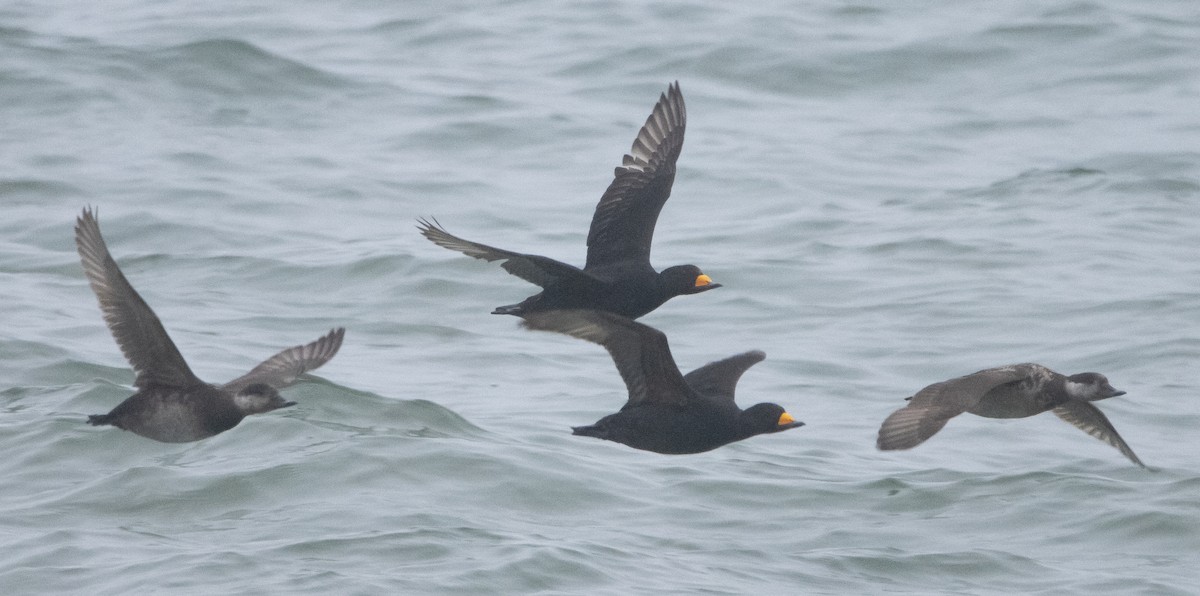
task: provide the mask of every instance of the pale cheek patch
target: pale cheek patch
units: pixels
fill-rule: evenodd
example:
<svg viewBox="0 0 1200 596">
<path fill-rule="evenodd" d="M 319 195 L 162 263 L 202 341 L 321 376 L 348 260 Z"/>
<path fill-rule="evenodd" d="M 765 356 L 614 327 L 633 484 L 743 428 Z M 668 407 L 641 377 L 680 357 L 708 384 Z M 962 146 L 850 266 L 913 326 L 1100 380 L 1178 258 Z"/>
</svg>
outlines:
<svg viewBox="0 0 1200 596">
<path fill-rule="evenodd" d="M 242 394 L 240 393 L 234 396 L 234 401 L 237 407 L 243 412 L 255 412 L 262 411 L 265 405 L 269 402 L 269 398 L 260 395 L 248 394 Z"/>
<path fill-rule="evenodd" d="M 1091 385 L 1070 381 L 1066 381 L 1065 386 L 1066 393 L 1071 397 L 1077 399 L 1086 399 L 1095 393 Z"/>
</svg>

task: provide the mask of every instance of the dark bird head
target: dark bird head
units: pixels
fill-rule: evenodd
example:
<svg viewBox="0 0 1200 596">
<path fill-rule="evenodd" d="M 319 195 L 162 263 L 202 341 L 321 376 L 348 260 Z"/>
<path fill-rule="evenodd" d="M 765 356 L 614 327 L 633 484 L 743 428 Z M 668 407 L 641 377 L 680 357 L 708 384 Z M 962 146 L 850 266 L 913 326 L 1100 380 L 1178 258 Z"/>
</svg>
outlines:
<svg viewBox="0 0 1200 596">
<path fill-rule="evenodd" d="M 239 410 L 246 415 L 263 413 L 277 409 L 296 405 L 297 402 L 285 401 L 276 389 L 264 383 L 254 383 L 240 390 L 234 397 L 234 401 Z"/>
<path fill-rule="evenodd" d="M 1087 372 L 1070 376 L 1066 379 L 1065 390 L 1070 397 L 1087 401 L 1094 401 L 1126 394 L 1125 392 L 1115 389 L 1101 373 Z"/>
<path fill-rule="evenodd" d="M 673 266 L 663 270 L 659 275 L 661 286 L 669 296 L 694 294 L 721 287 L 721 284 L 715 283 L 697 267 L 693 265 Z"/>
<path fill-rule="evenodd" d="M 801 426 L 805 423 L 797 421 L 779 405 L 771 403 L 759 403 L 743 411 L 740 415 L 738 421 L 740 432 L 746 437 L 768 433 L 773 433 Z"/>
</svg>

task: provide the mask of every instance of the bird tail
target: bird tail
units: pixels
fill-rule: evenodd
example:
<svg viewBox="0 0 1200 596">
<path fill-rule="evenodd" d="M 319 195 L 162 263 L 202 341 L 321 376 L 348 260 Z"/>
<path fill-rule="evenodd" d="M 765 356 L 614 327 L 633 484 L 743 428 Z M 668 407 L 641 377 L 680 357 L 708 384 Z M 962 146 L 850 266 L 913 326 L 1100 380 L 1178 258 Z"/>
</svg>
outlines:
<svg viewBox="0 0 1200 596">
<path fill-rule="evenodd" d="M 508 305 L 496 307 L 491 314 L 520 316 L 524 314 L 524 310 L 521 304 L 516 304 Z"/>
<path fill-rule="evenodd" d="M 88 424 L 95 426 L 112 425 L 113 423 L 110 415 L 106 414 L 102 415 L 90 415 L 87 420 Z"/>
<path fill-rule="evenodd" d="M 580 426 L 572 427 L 572 435 L 586 436 L 604 439 L 608 439 L 608 434 L 607 430 L 597 425 L 592 425 L 588 426 Z"/>
</svg>

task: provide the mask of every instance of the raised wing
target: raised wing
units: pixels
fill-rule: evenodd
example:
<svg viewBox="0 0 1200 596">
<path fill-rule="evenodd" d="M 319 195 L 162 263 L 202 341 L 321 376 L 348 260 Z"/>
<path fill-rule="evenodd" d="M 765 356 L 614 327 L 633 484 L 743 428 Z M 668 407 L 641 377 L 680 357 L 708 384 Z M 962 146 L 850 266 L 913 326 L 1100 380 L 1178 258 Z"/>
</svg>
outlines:
<svg viewBox="0 0 1200 596">
<path fill-rule="evenodd" d="M 254 383 L 263 383 L 277 389 L 293 384 L 300 374 L 317 368 L 329 361 L 340 349 L 344 336 L 345 328 L 336 328 L 317 340 L 305 345 L 293 347 L 282 351 L 258 365 L 248 373 L 225 384 L 222 388 L 235 393 Z"/>
<path fill-rule="evenodd" d="M 86 208 L 77 219 L 75 230 L 76 245 L 85 273 L 98 300 L 105 320 L 122 352 L 136 373 L 135 384 L 140 389 L 152 384 L 182 387 L 201 382 L 192 372 L 155 314 L 129 283 L 110 254 L 101 234 L 96 216 L 91 208 Z"/>
<path fill-rule="evenodd" d="M 764 352 L 758 350 L 754 350 L 717 361 L 709 363 L 691 372 L 684 376 L 685 382 L 700 395 L 710 399 L 734 401 L 735 389 L 737 383 L 746 370 L 755 364 L 764 360 L 766 356 Z"/>
<path fill-rule="evenodd" d="M 952 418 L 968 410 L 991 390 L 1004 384 L 1019 381 L 1027 377 L 1031 373 L 1030 363 L 983 370 L 972 374 L 929 385 L 910 398 L 907 406 L 892 413 L 882 424 L 877 437 L 877 447 L 882 450 L 908 449 L 920 444 L 938 432 Z"/>
<path fill-rule="evenodd" d="M 1057 416 L 1094 437 L 1101 440 L 1117 449 L 1134 463 L 1142 467 L 1146 467 L 1123 440 L 1104 414 L 1094 405 L 1086 401 L 1073 399 L 1052 410 Z"/>
<path fill-rule="evenodd" d="M 454 250 L 474 258 L 489 261 L 503 261 L 500 266 L 510 273 L 520 278 L 544 288 L 548 285 L 563 279 L 580 280 L 591 280 L 598 284 L 602 282 L 579 268 L 546 257 L 513 252 L 466 240 L 447 233 L 437 222 L 420 219 L 418 228 L 423 235 L 432 242 L 447 249 Z"/>
<path fill-rule="evenodd" d="M 635 139 L 629 154 L 624 156 L 622 165 L 615 169 L 615 176 L 596 207 L 589 232 L 586 269 L 630 259 L 649 260 L 654 229 L 660 212 L 670 194 L 684 137 L 686 121 L 686 110 L 679 86 L 675 81 L 661 97 Z"/>
<path fill-rule="evenodd" d="M 672 357 L 666 336 L 660 331 L 615 314 L 591 310 L 554 310 L 528 314 L 522 324 L 529 329 L 554 331 L 602 345 L 610 354 L 628 389 L 629 397 L 624 409 L 647 403 L 659 403 L 677 406 L 684 406 L 695 394 L 685 381 Z"/>
</svg>

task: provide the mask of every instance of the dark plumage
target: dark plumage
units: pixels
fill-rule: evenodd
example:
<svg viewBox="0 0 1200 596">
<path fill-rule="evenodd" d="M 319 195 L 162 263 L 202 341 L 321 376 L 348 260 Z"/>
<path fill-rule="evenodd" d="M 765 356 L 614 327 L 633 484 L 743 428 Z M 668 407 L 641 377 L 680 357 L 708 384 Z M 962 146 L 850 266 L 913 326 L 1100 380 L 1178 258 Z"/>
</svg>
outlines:
<svg viewBox="0 0 1200 596">
<path fill-rule="evenodd" d="M 266 360 L 245 375 L 220 386 L 205 383 L 194 375 L 164 329 L 159 319 L 129 283 L 111 256 L 101 235 L 97 220 L 91 209 L 85 209 L 76 224 L 76 242 L 85 272 L 98 299 L 104 318 L 121 350 L 137 374 L 134 383 L 138 391 L 107 414 L 90 416 L 88 422 L 93 425 L 112 425 L 158 441 L 185 442 L 206 438 L 234 427 L 246 416 L 294 405 L 280 396 L 277 390 L 294 382 L 301 373 L 317 368 L 332 358 L 341 346 L 345 329 L 338 328 L 312 343 L 287 349 Z"/>
<path fill-rule="evenodd" d="M 989 418 L 1023 418 L 1049 411 L 1082 430 L 1114 447 L 1136 464 L 1145 467 L 1101 411 L 1089 402 L 1125 394 L 1112 387 L 1103 375 L 1091 372 L 1065 376 L 1038 364 L 1026 363 L 983 370 L 969 375 L 929 385 L 911 397 L 907 406 L 896 411 L 882 423 L 876 444 L 880 450 L 908 449 L 920 444 L 940 430 L 950 418 L 966 412 Z"/>
<path fill-rule="evenodd" d="M 502 261 L 502 267 L 511 274 L 542 287 L 543 291 L 517 304 L 498 307 L 492 313 L 524 316 L 529 313 L 557 309 L 596 309 L 636 318 L 652 311 L 674 296 L 697 293 L 720 287 L 693 265 L 674 266 L 657 273 L 649 261 L 653 234 L 658 216 L 670 193 L 684 136 L 686 113 L 679 87 L 677 82 L 662 96 L 636 138 L 631 151 L 615 171 L 615 177 L 596 207 L 588 237 L 588 253 L 583 269 L 546 257 L 513 252 L 466 240 L 447 233 L 436 221 L 420 220 L 418 228 L 426 238 L 438 245 L 485 261 Z"/>
<path fill-rule="evenodd" d="M 765 358 L 762 351 L 752 351 L 707 364 L 683 376 L 672 357 L 666 336 L 656 329 L 610 313 L 591 310 L 561 310 L 527 314 L 523 325 L 530 329 L 559 332 L 602 345 L 610 354 L 628 389 L 628 400 L 618 413 L 606 416 L 591 426 L 573 427 L 573 434 L 593 437 L 618 442 L 634 448 L 667 454 L 682 454 L 703 452 L 760 434 L 778 432 L 803 425 L 776 404 L 762 402 L 742 411 L 734 401 L 735 386 L 741 375 L 751 366 Z"/>
</svg>

